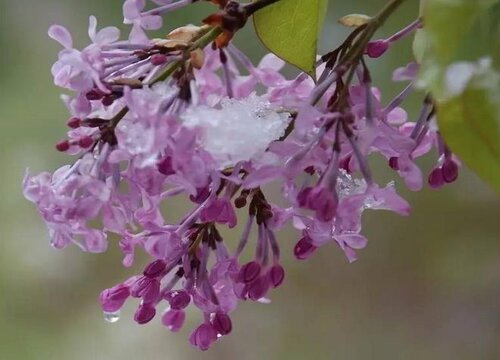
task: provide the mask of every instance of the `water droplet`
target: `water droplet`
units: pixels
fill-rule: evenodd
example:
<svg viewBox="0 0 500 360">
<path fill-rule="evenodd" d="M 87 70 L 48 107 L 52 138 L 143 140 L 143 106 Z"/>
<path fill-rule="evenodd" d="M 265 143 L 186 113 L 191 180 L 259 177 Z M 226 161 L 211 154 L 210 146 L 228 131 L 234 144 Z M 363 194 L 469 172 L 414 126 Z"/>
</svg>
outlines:
<svg viewBox="0 0 500 360">
<path fill-rule="evenodd" d="M 110 323 L 116 323 L 120 318 L 120 312 L 119 310 L 115 312 L 104 312 L 104 320 Z"/>
</svg>

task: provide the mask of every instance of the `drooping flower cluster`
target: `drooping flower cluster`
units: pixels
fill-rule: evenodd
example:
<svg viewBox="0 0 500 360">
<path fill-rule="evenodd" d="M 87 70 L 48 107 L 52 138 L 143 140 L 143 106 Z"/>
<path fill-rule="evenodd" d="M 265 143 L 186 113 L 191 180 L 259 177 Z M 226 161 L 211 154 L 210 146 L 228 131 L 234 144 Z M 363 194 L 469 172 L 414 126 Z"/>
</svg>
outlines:
<svg viewBox="0 0 500 360">
<path fill-rule="evenodd" d="M 76 161 L 51 173 L 27 174 L 23 184 L 25 198 L 35 203 L 49 230 L 52 246 L 61 249 L 72 243 L 89 252 L 105 252 L 109 233 L 118 234 L 125 267 L 131 266 L 137 248 L 152 257 L 143 272 L 101 292 L 100 300 L 107 319 L 114 322 L 127 299 L 136 298 L 139 304 L 134 319 L 139 324 L 148 323 L 160 311 L 161 322 L 174 333 L 183 327 L 186 308 L 191 304 L 201 311 L 201 324 L 191 333 L 190 342 L 203 351 L 232 330 L 230 314 L 241 300 L 265 302 L 272 289 L 280 287 L 286 274 L 281 262 L 278 231 L 289 222 L 300 232 L 294 250 L 295 258 L 305 260 L 324 244 L 335 243 L 351 262 L 357 259 L 356 251 L 365 247 L 368 241 L 361 232 L 361 216 L 366 209 L 383 209 L 407 216 L 411 207 L 396 192 L 393 182 L 380 186 L 375 182 L 368 161 L 369 154 L 381 154 L 412 191 L 423 187 L 422 173 L 414 160 L 436 147 L 440 156 L 427 181 L 434 188 L 457 179 L 458 161 L 445 145 L 434 122 L 433 100 L 426 98 L 417 121 L 410 121 L 400 105 L 412 91 L 417 65 L 413 63 L 394 72 L 394 81 L 410 81 L 401 94 L 384 106 L 380 90 L 374 87 L 365 61 L 344 61 L 356 37 L 318 59 L 317 83 L 304 73 L 287 80 L 280 72 L 285 63 L 273 55 L 267 55 L 256 65 L 228 40 L 227 33 L 234 29 L 191 25 L 174 30 L 164 39 L 149 39 L 144 31 L 162 27 L 161 15 L 194 2 L 190 0 L 154 0 L 158 7 L 146 11 L 146 0 L 126 0 L 123 7 L 125 23 L 133 25 L 129 40 L 119 40 L 119 30 L 111 27 L 97 31 L 96 18 L 90 17 L 89 34 L 92 43 L 82 50 L 74 50 L 70 33 L 57 24 L 48 33 L 64 47 L 52 69 L 55 84 L 76 93 L 63 98 L 70 112 L 68 138 L 56 144 L 57 149 L 77 157 Z M 164 217 L 160 208 L 180 197 L 187 197 L 193 206 L 178 222 Z M 272 203 L 266 195 L 264 185 L 273 182 L 281 184 L 284 207 Z M 392 42 L 419 26 L 418 21 L 387 41 L 368 43 L 366 55 L 380 57 L 379 44 Z M 232 1 L 212 1 L 221 6 L 217 18 L 235 14 L 244 7 Z M 243 227 L 238 241 L 223 238 L 218 230 L 223 226 L 234 228 L 240 222 Z M 253 260 L 242 262 L 242 253 L 254 251 Z M 238 219 L 236 209 L 246 215 Z M 224 41 L 210 44 L 224 35 Z M 97 218 L 103 226 L 95 228 Z"/>
</svg>

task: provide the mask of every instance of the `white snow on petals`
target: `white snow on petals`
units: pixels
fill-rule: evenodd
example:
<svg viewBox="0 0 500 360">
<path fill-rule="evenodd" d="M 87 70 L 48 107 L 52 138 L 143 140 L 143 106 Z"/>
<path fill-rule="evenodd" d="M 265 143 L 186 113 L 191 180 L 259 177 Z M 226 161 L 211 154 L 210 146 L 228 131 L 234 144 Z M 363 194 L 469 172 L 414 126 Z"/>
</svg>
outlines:
<svg viewBox="0 0 500 360">
<path fill-rule="evenodd" d="M 289 113 L 278 113 L 264 97 L 253 94 L 244 99 L 232 99 L 226 98 L 221 101 L 219 108 L 213 108 L 203 105 L 191 107 L 182 117 L 183 125 L 189 128 L 196 128 L 200 130 L 201 136 L 201 146 L 215 158 L 222 168 L 233 165 L 240 161 L 250 160 L 262 156 L 271 142 L 278 139 L 284 134 L 289 122 Z"/>
</svg>

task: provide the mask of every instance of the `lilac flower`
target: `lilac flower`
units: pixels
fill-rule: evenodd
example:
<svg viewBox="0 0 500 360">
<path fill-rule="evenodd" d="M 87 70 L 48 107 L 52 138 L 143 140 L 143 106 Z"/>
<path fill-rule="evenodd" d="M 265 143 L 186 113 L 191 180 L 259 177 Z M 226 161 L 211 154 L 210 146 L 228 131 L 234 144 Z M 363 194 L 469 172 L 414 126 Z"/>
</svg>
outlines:
<svg viewBox="0 0 500 360">
<path fill-rule="evenodd" d="M 53 247 L 63 248 L 72 243 L 89 252 L 105 252 L 108 236 L 117 234 L 125 268 L 133 264 L 137 250 L 150 258 L 141 272 L 101 292 L 99 299 L 106 318 L 114 320 L 126 301 L 136 302 L 135 321 L 141 325 L 152 321 L 158 312 L 162 324 L 174 333 L 183 327 L 188 309 L 197 308 L 202 322 L 190 333 L 189 342 L 202 351 L 211 347 L 218 339 L 231 333 L 234 326 L 230 316 L 242 300 L 268 303 L 274 292 L 286 279 L 279 231 L 289 223 L 300 233 L 294 241 L 293 256 L 306 261 L 325 244 L 335 244 L 352 263 L 369 243 L 362 230 L 362 216 L 365 210 L 385 210 L 408 216 L 410 205 L 397 194 L 393 181 L 381 187 L 370 165 L 371 155 L 382 155 L 411 191 L 422 188 L 423 172 L 414 160 L 437 148 L 438 157 L 427 178 L 431 187 L 438 188 L 457 179 L 460 162 L 443 141 L 436 124 L 432 99 L 426 96 L 418 118 L 413 123 L 402 106 L 413 90 L 417 65 L 412 63 L 395 71 L 393 80 L 411 82 L 396 96 L 384 105 L 382 93 L 373 83 L 362 50 L 372 58 L 382 57 L 391 44 L 420 27 L 420 19 L 389 38 L 373 41 L 360 50 L 360 58 L 344 63 L 341 55 L 357 48 L 348 42 L 317 59 L 317 84 L 304 72 L 289 80 L 282 72 L 284 61 L 269 53 L 256 65 L 229 40 L 235 32 L 222 23 L 225 36 L 203 50 L 199 44 L 213 32 L 207 27 L 186 26 L 173 30 L 163 39 L 149 39 L 145 31 L 162 28 L 162 15 L 196 1 L 188 0 L 153 0 L 157 6 L 147 10 L 147 0 L 126 0 L 123 5 L 125 23 L 133 26 L 128 40 L 119 40 L 119 30 L 111 26 L 98 31 L 96 17 L 90 17 L 88 33 L 92 43 L 80 50 L 74 49 L 71 35 L 63 26 L 53 25 L 48 34 L 64 47 L 52 69 L 55 83 L 76 93 L 62 96 L 69 112 L 67 137 L 56 144 L 57 150 L 79 158 L 71 165 L 33 176 L 27 173 L 23 181 L 23 195 L 35 204 L 48 229 Z M 211 1 L 221 9 L 215 16 L 220 22 L 230 15 L 234 21 L 246 5 L 220 0 Z M 174 220 L 164 214 L 163 209 L 180 198 L 190 200 L 190 209 Z M 282 190 L 278 205 L 269 202 L 264 185 L 272 182 Z M 237 241 L 222 236 L 221 228 L 235 229 L 239 221 L 243 225 Z"/>
</svg>

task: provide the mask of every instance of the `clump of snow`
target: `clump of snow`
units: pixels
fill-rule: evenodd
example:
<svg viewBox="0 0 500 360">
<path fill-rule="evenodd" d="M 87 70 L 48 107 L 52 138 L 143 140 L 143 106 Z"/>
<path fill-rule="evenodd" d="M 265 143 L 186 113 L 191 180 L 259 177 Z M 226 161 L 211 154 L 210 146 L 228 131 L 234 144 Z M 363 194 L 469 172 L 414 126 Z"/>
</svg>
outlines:
<svg viewBox="0 0 500 360">
<path fill-rule="evenodd" d="M 231 99 L 227 98 L 222 100 L 218 109 L 202 105 L 191 107 L 182 116 L 183 125 L 189 128 L 196 128 L 200 130 L 201 136 L 201 146 L 215 158 L 222 168 L 233 165 L 240 161 L 251 160 L 262 156 L 271 142 L 283 136 L 290 120 L 288 113 L 281 113 L 276 111 L 264 96 L 258 96 L 253 94 L 244 99 Z"/>
</svg>

